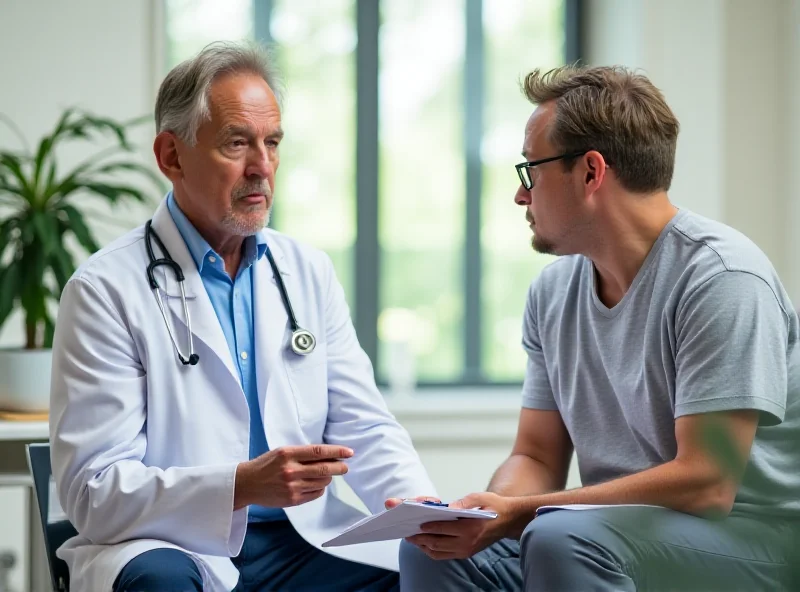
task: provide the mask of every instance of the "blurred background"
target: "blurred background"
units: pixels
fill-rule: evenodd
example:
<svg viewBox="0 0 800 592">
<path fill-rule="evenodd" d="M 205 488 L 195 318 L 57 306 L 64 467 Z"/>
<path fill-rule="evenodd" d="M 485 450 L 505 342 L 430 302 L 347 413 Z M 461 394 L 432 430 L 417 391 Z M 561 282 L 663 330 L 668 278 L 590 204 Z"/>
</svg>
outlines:
<svg viewBox="0 0 800 592">
<path fill-rule="evenodd" d="M 213 40 L 255 40 L 272 46 L 286 83 L 281 154 L 272 227 L 323 249 L 331 256 L 345 290 L 361 344 L 373 360 L 377 378 L 393 412 L 409 430 L 441 494 L 448 499 L 484 488 L 495 467 L 508 455 L 515 432 L 525 357 L 520 345 L 522 313 L 528 284 L 552 258 L 532 252 L 523 210 L 513 203 L 525 123 L 532 109 L 518 88 L 526 72 L 579 60 L 592 64 L 619 64 L 642 69 L 665 94 L 682 125 L 671 197 L 676 204 L 732 225 L 752 238 L 770 257 L 794 300 L 800 299 L 800 267 L 797 262 L 800 203 L 794 163 L 800 150 L 800 0 L 285 0 L 71 0 L 0 0 L 0 111 L 33 143 L 52 127 L 64 109 L 73 106 L 119 120 L 151 115 L 158 86 L 168 70 Z M 27 493 L 23 486 L 0 487 L 0 551 L 11 548 L 19 559 L 10 580 L 15 590 L 31 589 Z M 147 220 L 161 196 L 153 194 L 153 204 L 114 208 L 85 197 L 89 222 L 101 245 Z M 151 149 L 154 127 L 150 119 L 132 132 L 140 162 L 155 167 Z M 19 312 L 0 327 L 0 347 L 18 347 L 24 340 Z M 65 166 L 85 159 L 88 148 L 75 146 L 58 155 Z M 9 127 L 0 125 L 0 148 L 16 149 L 19 141 Z M 573 469 L 569 485 L 580 485 Z"/>
</svg>

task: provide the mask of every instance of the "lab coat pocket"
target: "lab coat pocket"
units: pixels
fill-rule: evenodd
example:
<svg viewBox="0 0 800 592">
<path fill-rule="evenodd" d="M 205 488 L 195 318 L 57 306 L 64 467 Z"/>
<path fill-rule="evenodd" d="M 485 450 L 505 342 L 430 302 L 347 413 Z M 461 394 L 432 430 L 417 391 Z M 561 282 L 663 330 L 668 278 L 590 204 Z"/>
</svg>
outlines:
<svg viewBox="0 0 800 592">
<path fill-rule="evenodd" d="M 327 371 L 327 357 L 324 349 L 318 345 L 316 350 L 308 356 L 299 356 L 292 354 L 293 359 L 287 359 L 286 364 L 287 372 L 292 391 L 294 395 L 300 423 L 306 433 L 312 441 L 320 442 L 327 418 L 328 406 Z"/>
</svg>

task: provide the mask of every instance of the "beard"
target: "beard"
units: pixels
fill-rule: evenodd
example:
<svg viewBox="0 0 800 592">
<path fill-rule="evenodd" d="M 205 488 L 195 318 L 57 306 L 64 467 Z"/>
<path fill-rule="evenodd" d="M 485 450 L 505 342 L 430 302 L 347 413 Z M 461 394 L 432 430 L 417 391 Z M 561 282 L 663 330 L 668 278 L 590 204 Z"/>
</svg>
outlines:
<svg viewBox="0 0 800 592">
<path fill-rule="evenodd" d="M 534 220 L 529 211 L 526 214 L 526 220 L 531 227 L 534 233 L 531 241 L 531 245 L 534 251 L 538 253 L 549 255 L 555 254 L 555 246 L 550 242 L 542 237 L 533 230 Z"/>
<path fill-rule="evenodd" d="M 232 195 L 230 207 L 221 221 L 222 226 L 228 231 L 235 235 L 242 236 L 249 236 L 257 233 L 269 224 L 271 213 L 271 208 L 273 197 L 272 192 L 266 180 L 254 182 L 248 182 L 235 189 Z M 261 193 L 265 196 L 265 204 L 259 204 L 248 206 L 242 206 L 237 203 L 249 195 Z"/>
<path fill-rule="evenodd" d="M 541 254 L 550 255 L 556 255 L 555 245 L 543 238 L 538 234 L 534 234 L 531 240 L 531 245 L 534 251 Z"/>
</svg>

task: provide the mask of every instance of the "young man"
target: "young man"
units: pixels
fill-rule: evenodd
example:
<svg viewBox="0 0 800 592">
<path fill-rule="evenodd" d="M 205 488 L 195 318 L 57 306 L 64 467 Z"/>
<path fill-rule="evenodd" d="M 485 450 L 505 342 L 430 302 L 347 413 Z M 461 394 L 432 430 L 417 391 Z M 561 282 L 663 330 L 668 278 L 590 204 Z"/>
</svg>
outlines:
<svg viewBox="0 0 800 592">
<path fill-rule="evenodd" d="M 794 523 L 800 514 L 800 422 L 798 318 L 769 260 L 754 244 L 737 231 L 673 205 L 667 194 L 672 179 L 679 124 L 660 92 L 645 77 L 617 67 L 563 68 L 544 73 L 535 70 L 525 78 L 525 94 L 536 107 L 526 126 L 515 202 L 524 208 L 536 251 L 562 255 L 532 283 L 525 312 L 523 345 L 529 356 L 517 442 L 509 459 L 498 469 L 486 493 L 470 494 L 455 505 L 495 509 L 498 519 L 434 523 L 401 546 L 401 589 L 416 592 L 472 589 L 491 590 L 788 590 Z M 577 456 L 583 487 L 564 491 L 573 448 Z M 558 510 L 535 517 L 542 505 L 597 504 L 613 507 L 580 511 Z"/>
</svg>

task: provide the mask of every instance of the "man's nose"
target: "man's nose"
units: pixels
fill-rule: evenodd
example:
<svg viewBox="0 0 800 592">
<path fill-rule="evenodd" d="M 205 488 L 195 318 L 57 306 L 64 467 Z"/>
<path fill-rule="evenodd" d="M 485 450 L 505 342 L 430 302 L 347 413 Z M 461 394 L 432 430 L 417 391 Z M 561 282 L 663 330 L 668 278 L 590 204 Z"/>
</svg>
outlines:
<svg viewBox="0 0 800 592">
<path fill-rule="evenodd" d="M 269 156 L 268 152 L 262 150 L 254 153 L 249 160 L 245 173 L 246 177 L 255 176 L 271 180 L 273 178 L 275 170 L 275 166 Z"/>
<path fill-rule="evenodd" d="M 515 195 L 514 200 L 517 205 L 524 206 L 530 205 L 531 199 L 530 191 L 525 189 L 525 188 L 521 183 Z"/>
</svg>

